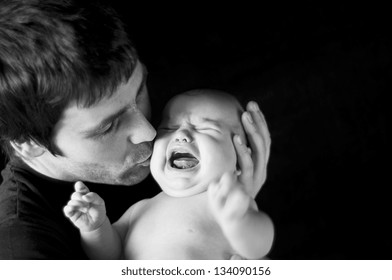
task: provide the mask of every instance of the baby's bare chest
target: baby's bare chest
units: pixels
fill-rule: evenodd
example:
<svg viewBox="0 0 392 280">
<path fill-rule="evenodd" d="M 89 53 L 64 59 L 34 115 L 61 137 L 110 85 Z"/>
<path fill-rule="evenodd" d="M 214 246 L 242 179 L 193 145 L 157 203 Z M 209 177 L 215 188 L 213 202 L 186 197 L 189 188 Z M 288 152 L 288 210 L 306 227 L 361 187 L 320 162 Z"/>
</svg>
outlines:
<svg viewBox="0 0 392 280">
<path fill-rule="evenodd" d="M 160 201 L 145 208 L 143 212 L 132 220 L 130 228 L 126 240 L 125 254 L 130 258 L 139 259 L 155 259 L 157 255 L 161 259 L 165 257 L 165 252 L 178 252 L 178 259 L 188 256 L 192 258 L 221 259 L 228 258 L 231 253 L 231 249 L 222 232 L 219 226 L 210 214 L 206 201 L 197 201 L 181 199 L 174 200 Z M 170 253 L 168 258 L 173 258 Z"/>
</svg>

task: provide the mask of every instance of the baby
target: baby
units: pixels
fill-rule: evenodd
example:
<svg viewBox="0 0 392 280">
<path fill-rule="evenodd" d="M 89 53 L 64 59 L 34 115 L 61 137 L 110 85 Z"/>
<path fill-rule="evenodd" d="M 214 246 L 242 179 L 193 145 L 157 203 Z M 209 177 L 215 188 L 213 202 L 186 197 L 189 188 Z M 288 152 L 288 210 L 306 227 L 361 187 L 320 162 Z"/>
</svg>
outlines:
<svg viewBox="0 0 392 280">
<path fill-rule="evenodd" d="M 258 210 L 252 193 L 244 188 L 238 179 L 241 173 L 238 169 L 237 158 L 232 139 L 234 135 L 238 135 L 244 145 L 246 140 L 240 119 L 243 108 L 233 96 L 226 93 L 209 90 L 195 90 L 175 96 L 166 105 L 155 142 L 150 167 L 153 176 L 163 191 L 151 199 L 143 200 L 131 206 L 119 220 L 111 225 L 107 217 L 103 200 L 96 193 L 91 193 L 83 183 L 79 182 L 74 186 L 76 190 L 64 211 L 81 233 L 82 244 L 88 256 L 93 259 L 228 259 L 235 254 L 249 259 L 258 259 L 264 257 L 270 250 L 273 242 L 274 230 L 271 219 L 264 213 Z"/>
</svg>

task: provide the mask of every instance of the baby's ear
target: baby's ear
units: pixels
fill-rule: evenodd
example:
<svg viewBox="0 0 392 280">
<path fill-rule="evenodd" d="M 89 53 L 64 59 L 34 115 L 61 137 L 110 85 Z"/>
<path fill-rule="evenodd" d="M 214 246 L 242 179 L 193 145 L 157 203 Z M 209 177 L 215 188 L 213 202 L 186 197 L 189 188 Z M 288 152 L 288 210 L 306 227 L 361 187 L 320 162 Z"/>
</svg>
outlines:
<svg viewBox="0 0 392 280">
<path fill-rule="evenodd" d="M 32 140 L 30 140 L 23 142 L 11 141 L 10 143 L 13 148 L 16 152 L 19 155 L 24 158 L 31 158 L 38 157 L 45 153 L 46 149 Z"/>
</svg>

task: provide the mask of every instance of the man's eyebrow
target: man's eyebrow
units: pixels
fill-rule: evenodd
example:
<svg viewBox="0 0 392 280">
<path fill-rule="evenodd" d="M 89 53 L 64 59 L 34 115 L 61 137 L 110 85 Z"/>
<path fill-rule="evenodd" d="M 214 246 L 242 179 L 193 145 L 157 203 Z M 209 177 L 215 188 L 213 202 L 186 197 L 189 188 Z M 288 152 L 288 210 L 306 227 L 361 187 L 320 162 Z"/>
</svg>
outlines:
<svg viewBox="0 0 392 280">
<path fill-rule="evenodd" d="M 129 104 L 127 104 L 127 105 L 120 109 L 120 110 L 105 118 L 98 124 L 97 125 L 82 132 L 84 134 L 86 138 L 90 138 L 95 136 L 100 133 L 100 129 L 101 130 L 118 118 L 122 116 L 129 108 Z M 140 94 L 143 89 L 144 85 L 145 87 L 148 72 L 144 64 L 141 64 L 143 68 L 142 80 L 141 81 L 139 85 L 136 93 L 136 97 Z"/>
</svg>

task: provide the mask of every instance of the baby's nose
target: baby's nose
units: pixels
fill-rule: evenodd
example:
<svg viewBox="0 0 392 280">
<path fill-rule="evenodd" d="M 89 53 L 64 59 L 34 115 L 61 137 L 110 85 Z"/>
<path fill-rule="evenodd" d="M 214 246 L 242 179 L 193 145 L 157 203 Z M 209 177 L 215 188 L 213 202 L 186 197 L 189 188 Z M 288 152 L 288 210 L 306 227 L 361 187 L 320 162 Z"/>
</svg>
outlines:
<svg viewBox="0 0 392 280">
<path fill-rule="evenodd" d="M 192 142 L 193 139 L 192 138 L 190 132 L 184 129 L 180 129 L 182 130 L 178 130 L 175 137 L 175 142 L 184 143 L 188 143 Z"/>
</svg>

